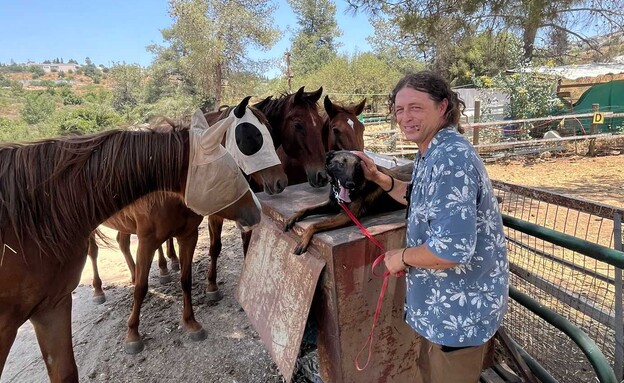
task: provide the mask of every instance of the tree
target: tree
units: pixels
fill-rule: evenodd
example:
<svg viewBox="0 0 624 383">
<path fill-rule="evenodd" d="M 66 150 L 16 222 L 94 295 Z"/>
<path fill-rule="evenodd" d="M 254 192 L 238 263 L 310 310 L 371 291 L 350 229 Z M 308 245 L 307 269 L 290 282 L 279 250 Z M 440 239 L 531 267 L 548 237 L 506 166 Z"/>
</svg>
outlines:
<svg viewBox="0 0 624 383">
<path fill-rule="evenodd" d="M 235 0 L 169 0 L 170 14 L 173 19 L 173 26 L 162 31 L 163 38 L 168 42 L 167 46 L 151 46 L 147 48 L 156 54 L 155 62 L 169 68 L 170 75 L 177 76 L 186 92 L 200 99 L 204 107 L 222 103 L 222 85 L 234 72 L 243 71 L 259 72 L 263 67 L 264 62 L 247 58 L 247 50 L 254 46 L 267 51 L 277 39 L 279 31 L 273 27 L 272 14 L 275 8 L 270 0 L 250 0 L 243 2 Z"/>
<path fill-rule="evenodd" d="M 342 33 L 338 27 L 336 20 L 336 7 L 334 2 L 330 0 L 287 0 L 297 16 L 299 28 L 296 35 L 292 40 L 291 55 L 292 70 L 295 76 L 304 76 L 316 70 L 336 56 L 338 45 L 337 39 Z"/>
<path fill-rule="evenodd" d="M 367 98 L 367 105 L 372 105 L 377 110 L 386 112 L 385 103 L 388 98 L 388 93 L 401 77 L 402 73 L 387 62 L 376 55 L 371 53 L 363 53 L 348 57 L 344 55 L 339 55 L 329 61 L 316 71 L 303 78 L 295 78 L 295 88 L 305 85 L 308 89 L 315 89 L 322 85 L 325 93 L 329 94 L 332 100 L 344 103 L 359 103 L 363 98 Z"/>
<path fill-rule="evenodd" d="M 24 104 L 21 111 L 21 115 L 24 121 L 32 125 L 44 121 L 51 116 L 55 109 L 55 102 L 53 96 L 48 93 L 36 92 L 30 92 L 26 95 Z"/>
<path fill-rule="evenodd" d="M 119 113 L 126 114 L 139 103 L 142 91 L 141 87 L 142 77 L 142 70 L 140 66 L 134 65 L 119 64 L 114 66 L 110 69 L 110 75 L 114 82 L 111 105 Z"/>
<path fill-rule="evenodd" d="M 398 26 L 403 33 L 412 36 L 412 41 L 422 47 L 429 46 L 436 46 L 440 38 L 455 41 L 470 32 L 471 28 L 479 32 L 488 31 L 496 32 L 507 31 L 514 33 L 522 40 L 524 61 L 530 61 L 536 53 L 537 43 L 545 40 L 549 31 L 557 30 L 566 34 L 570 40 L 599 51 L 599 46 L 590 34 L 621 32 L 624 19 L 624 0 L 497 0 L 483 3 L 475 0 L 460 2 L 449 0 L 391 0 L 380 2 L 372 0 L 347 0 L 354 10 L 364 9 L 375 15 L 383 15 Z M 550 53 L 540 49 L 540 55 Z"/>
</svg>

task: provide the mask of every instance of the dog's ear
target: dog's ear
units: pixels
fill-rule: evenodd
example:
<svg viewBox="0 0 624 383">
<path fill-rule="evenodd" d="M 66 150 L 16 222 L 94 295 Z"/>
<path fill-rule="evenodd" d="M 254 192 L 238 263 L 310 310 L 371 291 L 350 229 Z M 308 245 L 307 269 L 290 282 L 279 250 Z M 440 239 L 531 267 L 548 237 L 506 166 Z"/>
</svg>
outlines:
<svg viewBox="0 0 624 383">
<path fill-rule="evenodd" d="M 335 155 L 335 151 L 331 150 L 326 153 L 326 165 L 328 165 L 334 157 Z"/>
</svg>

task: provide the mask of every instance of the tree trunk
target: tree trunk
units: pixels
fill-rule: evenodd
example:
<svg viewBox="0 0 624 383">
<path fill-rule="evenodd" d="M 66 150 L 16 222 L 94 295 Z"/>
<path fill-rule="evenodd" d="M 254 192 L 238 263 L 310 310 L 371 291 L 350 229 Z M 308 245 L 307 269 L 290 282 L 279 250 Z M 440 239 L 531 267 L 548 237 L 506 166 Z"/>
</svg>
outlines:
<svg viewBox="0 0 624 383">
<path fill-rule="evenodd" d="M 223 64 L 219 63 L 215 65 L 215 82 L 214 86 L 215 90 L 215 107 L 217 108 L 221 106 L 222 104 L 222 84 L 223 78 L 222 69 L 222 65 Z"/>
</svg>

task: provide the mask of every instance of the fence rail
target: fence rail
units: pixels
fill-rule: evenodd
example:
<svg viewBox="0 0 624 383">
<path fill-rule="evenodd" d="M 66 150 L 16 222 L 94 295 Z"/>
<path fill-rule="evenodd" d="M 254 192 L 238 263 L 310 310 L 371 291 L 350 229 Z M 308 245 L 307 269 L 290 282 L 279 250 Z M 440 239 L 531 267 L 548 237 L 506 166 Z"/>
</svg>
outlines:
<svg viewBox="0 0 624 383">
<path fill-rule="evenodd" d="M 624 255 L 622 251 L 622 219 L 624 209 L 583 200 L 541 190 L 493 180 L 494 189 L 503 200 L 500 205 L 506 226 L 506 232 L 511 274 L 511 284 L 521 291 L 557 313 L 589 335 L 608 359 L 619 380 L 624 378 L 624 327 L 622 269 L 624 265 Z M 526 308 L 512 301 L 506 318 L 508 331 L 521 346 L 561 382 L 586 382 L 595 381 L 596 377 L 587 361 L 570 339 Z"/>
</svg>

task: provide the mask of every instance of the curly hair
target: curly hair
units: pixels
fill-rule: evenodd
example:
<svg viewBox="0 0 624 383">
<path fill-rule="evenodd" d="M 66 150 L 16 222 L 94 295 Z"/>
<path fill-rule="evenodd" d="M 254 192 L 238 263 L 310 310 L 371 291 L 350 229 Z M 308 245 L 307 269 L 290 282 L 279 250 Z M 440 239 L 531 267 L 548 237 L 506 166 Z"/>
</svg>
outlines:
<svg viewBox="0 0 624 383">
<path fill-rule="evenodd" d="M 399 81 L 389 96 L 389 105 L 390 113 L 394 114 L 396 96 L 399 91 L 405 88 L 411 88 L 415 90 L 427 93 L 437 104 L 447 98 L 448 104 L 445 114 L 447 125 L 455 125 L 460 133 L 465 132 L 460 125 L 460 117 L 465 108 L 465 104 L 451 88 L 449 83 L 443 77 L 436 73 L 429 71 L 422 71 L 408 74 Z"/>
</svg>

